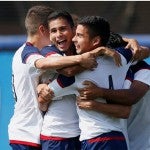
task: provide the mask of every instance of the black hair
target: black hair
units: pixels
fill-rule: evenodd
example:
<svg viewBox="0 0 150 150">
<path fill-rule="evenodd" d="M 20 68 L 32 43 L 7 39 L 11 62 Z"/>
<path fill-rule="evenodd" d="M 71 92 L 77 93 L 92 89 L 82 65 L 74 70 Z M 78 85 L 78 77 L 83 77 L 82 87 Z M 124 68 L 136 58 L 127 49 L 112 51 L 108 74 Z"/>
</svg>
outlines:
<svg viewBox="0 0 150 150">
<path fill-rule="evenodd" d="M 104 47 L 108 41 L 110 33 L 110 27 L 109 22 L 102 17 L 98 16 L 86 16 L 84 17 L 79 19 L 78 24 L 82 25 L 87 27 L 89 31 L 89 34 L 90 38 L 97 37 L 95 36 L 100 36 L 101 40 L 101 43 Z"/>
<path fill-rule="evenodd" d="M 72 17 L 67 11 L 63 10 L 58 10 L 56 11 L 55 11 L 48 16 L 48 23 L 52 20 L 54 20 L 58 18 L 62 18 L 66 20 L 67 20 L 67 21 L 70 25 L 72 29 L 74 26 L 74 22 Z"/>
<path fill-rule="evenodd" d="M 110 36 L 108 41 L 107 46 L 111 48 L 124 47 L 127 45 L 127 41 L 126 43 L 122 38 L 122 36 L 116 33 L 112 32 L 110 32 Z"/>
</svg>

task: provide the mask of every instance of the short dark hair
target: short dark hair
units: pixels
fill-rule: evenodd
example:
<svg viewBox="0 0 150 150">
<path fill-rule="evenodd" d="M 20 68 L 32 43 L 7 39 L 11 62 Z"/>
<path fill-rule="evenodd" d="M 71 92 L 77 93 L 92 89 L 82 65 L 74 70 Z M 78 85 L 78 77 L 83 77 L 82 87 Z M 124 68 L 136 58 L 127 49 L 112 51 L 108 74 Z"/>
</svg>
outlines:
<svg viewBox="0 0 150 150">
<path fill-rule="evenodd" d="M 58 10 L 56 11 L 55 11 L 48 16 L 48 23 L 52 20 L 54 20 L 58 18 L 62 18 L 66 20 L 67 20 L 67 21 L 70 25 L 72 29 L 74 26 L 74 22 L 72 17 L 67 11 L 63 10 Z"/>
<path fill-rule="evenodd" d="M 78 24 L 82 25 L 87 27 L 89 31 L 89 35 L 91 39 L 92 38 L 96 36 L 100 36 L 101 38 L 101 43 L 104 47 L 108 41 L 110 33 L 110 27 L 109 22 L 102 17 L 98 16 L 86 16 L 81 18 L 80 18 L 78 22 Z"/>
<path fill-rule="evenodd" d="M 111 48 L 124 47 L 127 45 L 127 41 L 126 43 L 122 38 L 122 36 L 117 33 L 115 33 L 111 31 L 110 34 L 109 40 L 108 41 L 107 46 Z"/>
<path fill-rule="evenodd" d="M 38 28 L 40 25 L 44 25 L 44 27 L 48 28 L 47 19 L 47 18 L 54 10 L 50 7 L 42 5 L 36 5 L 38 6 L 34 6 L 29 9 L 26 16 L 25 21 L 25 25 L 27 32 L 27 33 L 32 35 L 36 33 Z"/>
</svg>

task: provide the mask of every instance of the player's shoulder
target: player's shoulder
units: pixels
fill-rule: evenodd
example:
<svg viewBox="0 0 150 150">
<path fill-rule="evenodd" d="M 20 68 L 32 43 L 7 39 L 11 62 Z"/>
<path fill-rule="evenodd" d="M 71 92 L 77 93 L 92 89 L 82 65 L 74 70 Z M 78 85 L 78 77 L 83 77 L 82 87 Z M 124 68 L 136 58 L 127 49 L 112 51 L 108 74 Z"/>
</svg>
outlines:
<svg viewBox="0 0 150 150">
<path fill-rule="evenodd" d="M 143 61 L 140 61 L 130 67 L 133 72 L 135 73 L 141 70 L 145 69 L 150 70 L 150 66 L 146 61 L 142 60 Z"/>
<path fill-rule="evenodd" d="M 42 56 L 43 55 L 45 57 L 47 57 L 53 54 L 56 54 L 63 55 L 61 51 L 54 45 L 50 45 L 43 47 L 40 52 Z"/>
</svg>

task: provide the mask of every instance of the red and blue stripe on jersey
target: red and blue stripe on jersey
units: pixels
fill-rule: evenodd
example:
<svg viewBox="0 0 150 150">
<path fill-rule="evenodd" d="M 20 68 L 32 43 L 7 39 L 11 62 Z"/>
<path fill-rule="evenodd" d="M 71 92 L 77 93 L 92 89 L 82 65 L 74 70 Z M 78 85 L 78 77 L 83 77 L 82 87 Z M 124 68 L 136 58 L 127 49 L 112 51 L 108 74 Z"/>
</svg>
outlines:
<svg viewBox="0 0 150 150">
<path fill-rule="evenodd" d="M 23 50 L 21 55 L 22 59 L 22 63 L 24 63 L 25 64 L 28 57 L 32 55 L 39 54 L 40 56 L 39 51 L 39 49 L 33 46 L 31 43 L 27 42 Z"/>
<path fill-rule="evenodd" d="M 138 62 L 134 65 L 130 66 L 130 67 L 127 73 L 126 78 L 127 79 L 131 81 L 132 82 L 134 78 L 135 73 L 143 69 L 147 69 L 150 70 L 150 65 L 148 64 L 144 61 L 140 61 Z"/>
<path fill-rule="evenodd" d="M 43 48 L 42 48 L 40 52 L 42 56 L 46 57 L 51 55 L 54 54 L 58 54 L 63 55 L 64 53 L 65 52 L 61 52 L 61 51 L 57 49 L 55 45 L 50 45 L 52 46 L 46 46 Z"/>
<path fill-rule="evenodd" d="M 70 77 L 65 76 L 61 74 L 60 74 L 57 79 L 57 81 L 60 87 L 65 88 L 63 87 L 67 87 L 71 85 L 75 82 L 75 77 L 74 76 Z"/>
<path fill-rule="evenodd" d="M 32 55 L 36 55 L 34 54 L 39 55 L 41 55 L 45 57 L 50 56 L 52 54 L 57 54 L 57 53 L 61 55 L 63 55 L 63 53 L 57 49 L 54 45 L 50 46 L 46 46 L 39 51 L 39 49 L 33 46 L 31 43 L 27 42 L 22 52 L 21 58 L 22 56 L 22 62 L 25 63 L 26 63 L 27 58 Z"/>
</svg>

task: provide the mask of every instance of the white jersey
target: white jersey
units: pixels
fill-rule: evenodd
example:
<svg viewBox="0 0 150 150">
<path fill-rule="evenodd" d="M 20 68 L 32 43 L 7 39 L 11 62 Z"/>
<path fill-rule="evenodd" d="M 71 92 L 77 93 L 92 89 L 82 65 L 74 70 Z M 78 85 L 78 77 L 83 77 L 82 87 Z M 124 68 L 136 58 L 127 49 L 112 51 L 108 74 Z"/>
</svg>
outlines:
<svg viewBox="0 0 150 150">
<path fill-rule="evenodd" d="M 41 139 L 49 139 L 50 137 L 69 138 L 79 136 L 80 133 L 78 115 L 77 116 L 76 105 L 76 96 L 74 95 L 69 95 L 67 96 L 61 97 L 56 101 L 52 101 L 52 103 L 50 105 L 48 110 L 44 116 L 43 124 L 41 134 Z M 42 49 L 41 53 L 45 56 L 52 54 L 59 53 L 61 52 L 56 50 L 55 50 L 51 47 L 46 47 Z"/>
<path fill-rule="evenodd" d="M 64 96 L 56 101 L 53 101 L 50 105 L 48 110 L 44 117 L 44 119 L 41 134 L 41 139 L 49 139 L 49 137 L 56 137 L 67 138 L 76 137 L 80 135 L 79 122 L 77 113 L 76 108 L 76 96 L 74 95 L 67 95 L 69 96 Z"/>
<path fill-rule="evenodd" d="M 149 114 L 150 100 L 150 90 L 149 90 L 140 101 L 133 105 L 132 110 L 127 122 L 128 128 L 128 132 L 129 140 L 130 150 L 149 150 L 150 148 L 150 118 Z M 134 80 L 136 80 L 144 83 L 150 86 L 150 66 L 144 62 L 143 61 L 138 64 L 137 63 L 136 71 L 134 75 Z M 128 80 L 126 81 L 126 85 L 130 86 L 131 82 L 132 81 Z"/>
<path fill-rule="evenodd" d="M 29 45 L 25 44 L 17 50 L 13 58 L 12 66 L 13 80 L 14 94 L 16 97 L 16 102 L 14 112 L 14 114 L 11 119 L 8 128 L 9 137 L 10 143 L 20 144 L 24 144 L 32 146 L 39 146 L 40 142 L 39 136 L 40 134 L 43 119 L 40 111 L 38 108 L 37 98 L 36 96 L 35 89 L 36 85 L 37 87 L 39 74 L 41 74 L 41 71 L 36 69 L 34 65 L 35 60 L 42 58 L 43 58 L 40 54 L 39 56 L 38 50 L 36 53 L 36 48 L 31 48 L 34 47 Z M 24 50 L 26 51 L 35 50 L 35 52 L 31 54 L 33 55 L 28 55 L 26 60 L 23 60 L 23 54 L 22 54 Z M 27 64 L 23 63 L 23 61 L 27 61 Z"/>
<path fill-rule="evenodd" d="M 85 71 L 77 75 L 76 74 L 75 81 L 76 81 L 73 85 L 66 88 L 60 88 L 60 87 L 56 81 L 55 81 L 50 84 L 49 85 L 52 90 L 53 90 L 56 97 L 62 96 L 64 94 L 69 94 L 73 93 L 77 94 L 77 88 L 81 88 L 82 86 L 82 82 L 86 80 L 92 81 L 93 82 L 97 85 L 102 87 L 109 88 L 109 76 L 111 76 L 112 77 L 114 89 L 120 89 L 124 86 L 123 85 L 125 79 L 126 73 L 130 65 L 130 63 L 128 63 L 126 58 L 121 55 L 122 62 L 123 66 L 121 67 L 117 67 L 114 63 L 112 58 L 105 56 L 101 57 L 97 59 L 98 65 L 98 67 L 93 71 Z M 116 118 L 103 114 L 99 112 L 80 109 L 78 107 L 79 120 L 79 124 L 81 131 L 80 140 L 82 141 L 83 140 L 90 139 L 104 133 L 112 131 L 120 131 L 124 130 L 122 128 L 121 119 Z M 97 99 L 97 101 L 102 101 L 100 102 L 106 103 L 106 100 L 102 99 Z M 63 83 L 60 84 L 63 85 Z"/>
</svg>

